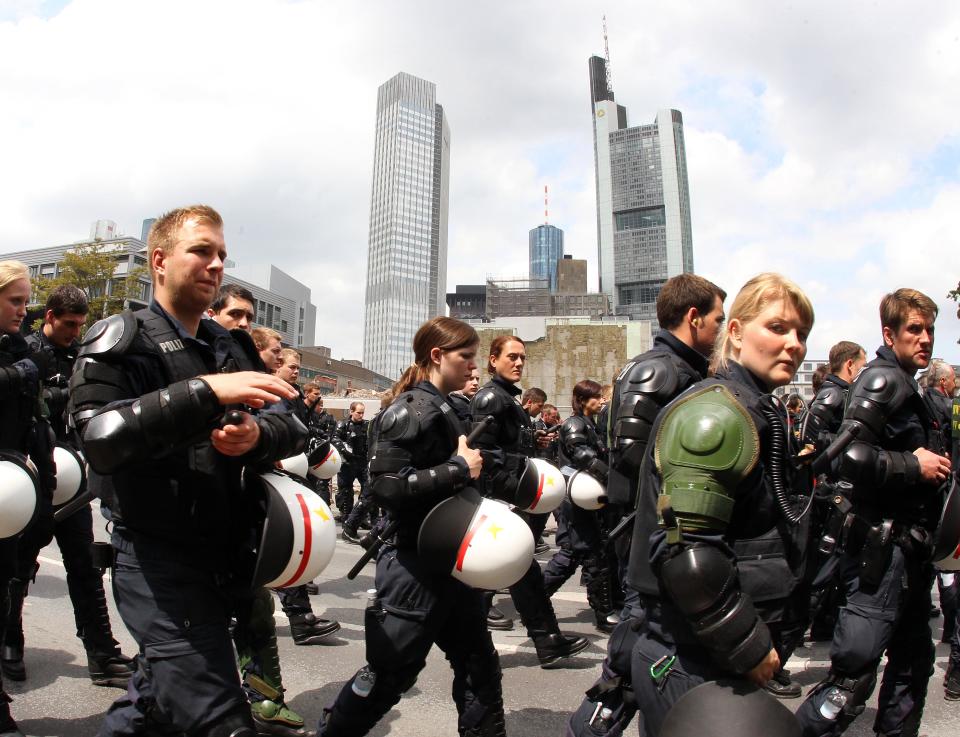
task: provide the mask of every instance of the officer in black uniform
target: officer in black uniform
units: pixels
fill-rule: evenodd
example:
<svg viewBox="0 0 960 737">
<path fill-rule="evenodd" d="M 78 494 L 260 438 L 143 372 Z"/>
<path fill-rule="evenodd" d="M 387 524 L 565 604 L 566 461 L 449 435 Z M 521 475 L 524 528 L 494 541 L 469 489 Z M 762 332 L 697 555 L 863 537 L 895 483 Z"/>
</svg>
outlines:
<svg viewBox="0 0 960 737">
<path fill-rule="evenodd" d="M 568 538 L 553 556 L 543 571 L 545 589 L 551 596 L 582 566 L 586 585 L 588 603 L 594 613 L 596 626 L 601 632 L 609 634 L 618 620 L 614 615 L 610 555 L 606 541 L 606 532 L 599 511 L 586 510 L 574 505 L 569 498 L 562 503 L 568 526 Z M 564 421 L 559 431 L 559 461 L 566 472 L 581 471 L 589 474 L 605 485 L 607 477 L 606 451 L 600 441 L 594 419 L 602 408 L 601 385 L 588 379 L 579 382 L 573 387 L 572 400 L 573 415 Z"/>
<path fill-rule="evenodd" d="M 929 621 L 931 603 L 933 535 L 943 507 L 942 485 L 950 476 L 950 462 L 939 446 L 913 374 L 930 363 L 937 306 L 929 297 L 913 289 L 900 289 L 882 298 L 880 313 L 884 343 L 850 387 L 841 433 L 857 433 L 840 457 L 836 499 L 837 513 L 844 515 L 839 542 L 840 574 L 845 585 L 846 603 L 841 608 L 831 648 L 831 667 L 827 678 L 814 688 L 797 713 L 806 735 L 840 735 L 861 712 L 876 683 L 876 671 L 883 654 L 887 655 L 874 727 L 877 734 L 911 736 L 918 734 L 929 678 L 933 670 L 934 652 Z"/>
<path fill-rule="evenodd" d="M 629 580 L 640 595 L 644 613 L 632 653 L 631 680 L 642 720 L 641 733 L 655 737 L 669 708 L 688 690 L 702 682 L 735 674 L 764 687 L 780 667 L 777 629 L 793 621 L 792 596 L 803 562 L 802 500 L 795 500 L 786 413 L 768 395 L 773 389 L 790 382 L 806 353 L 806 340 L 813 323 L 813 309 L 803 292 L 784 276 L 767 273 L 751 279 L 735 298 L 718 348 L 716 377 L 697 384 L 667 406 L 656 420 L 642 465 Z M 641 551 L 650 550 L 648 564 L 640 558 Z"/>
<path fill-rule="evenodd" d="M 312 445 L 318 445 L 329 441 L 335 437 L 337 423 L 334 417 L 324 409 L 324 401 L 320 391 L 320 383 L 311 382 L 304 386 L 305 402 L 313 411 L 309 413 L 307 426 L 309 431 Z M 330 490 L 331 486 L 330 479 L 314 479 L 316 492 L 329 506 L 332 504 Z"/>
<path fill-rule="evenodd" d="M 650 350 L 631 359 L 616 378 L 611 403 L 611 420 L 609 430 L 610 467 L 607 486 L 608 496 L 627 508 L 635 508 L 640 467 L 648 444 L 653 423 L 663 407 L 684 391 L 707 376 L 708 360 L 724 321 L 723 301 L 726 297 L 725 291 L 702 277 L 690 273 L 670 278 L 662 287 L 657 299 L 657 315 L 661 329 Z M 636 626 L 643 614 L 638 595 L 626 578 L 621 582 L 627 596 L 620 623 L 608 641 L 608 655 L 602 667 L 602 674 L 568 723 L 573 735 L 590 735 L 586 726 L 598 708 L 609 708 L 618 714 L 620 728 L 625 729 L 635 713 L 630 678 L 630 654 L 636 638 Z M 631 535 L 625 534 L 627 546 L 617 551 L 629 560 Z M 643 556 L 644 545 L 635 555 Z"/>
<path fill-rule="evenodd" d="M 350 415 L 337 424 L 337 436 L 345 445 L 348 451 L 343 458 L 343 463 L 337 477 L 338 488 L 337 495 L 337 504 L 344 518 L 342 525 L 342 537 L 350 543 L 359 543 L 358 531 L 360 527 L 374 521 L 367 518 L 377 516 L 376 507 L 370 496 L 368 487 L 369 481 L 368 459 L 369 421 L 364 419 L 365 409 L 363 402 L 355 401 L 350 403 Z M 356 479 L 360 484 L 360 493 L 355 506 L 353 498 L 353 484 Z"/>
<path fill-rule="evenodd" d="M 115 315 L 89 329 L 71 381 L 70 413 L 91 469 L 89 484 L 102 501 L 113 524 L 111 543 L 115 551 L 113 586 L 119 613 L 138 646 L 137 668 L 126 693 L 109 708 L 101 736 L 182 732 L 200 737 L 254 737 L 254 723 L 238 675 L 228 626 L 237 594 L 249 596 L 254 561 L 254 531 L 262 513 L 261 502 L 244 495 L 240 476 L 246 467 L 266 466 L 300 451 L 307 431 L 296 419 L 280 413 L 255 416 L 246 410 L 294 396 L 294 391 L 280 378 L 254 370 L 256 349 L 241 330 L 232 335 L 214 321 L 200 318 L 217 293 L 226 256 L 221 217 L 211 207 L 193 206 L 166 213 L 153 224 L 148 239 L 149 259 L 154 281 L 154 300 L 148 309 Z"/>
<path fill-rule="evenodd" d="M 505 736 L 499 660 L 485 623 L 481 592 L 463 584 L 418 554 L 417 539 L 424 518 L 438 502 L 455 494 L 480 475 L 482 456 L 466 445 L 465 428 L 445 397 L 463 386 L 476 364 L 477 336 L 472 327 L 449 317 L 436 317 L 421 326 L 413 340 L 415 360 L 395 385 L 393 402 L 380 414 L 377 441 L 371 459 L 372 491 L 377 503 L 383 505 L 397 525 L 395 542 L 380 551 L 375 578 L 377 597 L 365 610 L 366 665 L 342 688 L 333 705 L 326 710 L 318 732 L 325 737 L 360 737 L 366 734 L 414 683 L 434 642 L 442 649 L 454 672 L 453 695 L 458 709 L 458 734 L 473 737 Z"/>
<path fill-rule="evenodd" d="M 522 393 L 517 385 L 521 378 L 526 357 L 524 342 L 515 336 L 499 336 L 492 341 L 489 353 L 488 370 L 494 377 L 474 395 L 471 407 L 474 425 L 483 422 L 488 415 L 494 418 L 476 441 L 484 456 L 483 492 L 498 498 L 510 498 L 517 486 L 528 457 L 536 455 L 538 444 L 530 416 L 516 399 Z M 561 667 L 567 658 L 585 649 L 589 643 L 586 638 L 561 634 L 550 598 L 545 588 L 542 571 L 538 562 L 534 560 L 524 577 L 509 589 L 517 611 L 535 647 L 542 668 Z"/>
<path fill-rule="evenodd" d="M 828 519 L 832 519 L 830 499 L 832 498 L 835 478 L 825 474 L 819 478 L 812 510 L 811 538 L 819 543 L 811 568 L 817 574 L 811 584 L 810 607 L 810 625 L 811 639 L 817 641 L 832 639 L 838 611 L 843 599 L 843 586 L 837 575 L 837 557 L 833 556 L 834 534 L 824 526 Z M 849 386 L 866 362 L 865 350 L 858 344 L 850 341 L 841 341 L 832 347 L 829 354 L 829 371 L 811 403 L 803 420 L 801 434 L 803 444 L 824 450 L 836 438 L 841 425 Z"/>
<path fill-rule="evenodd" d="M 31 290 L 27 267 L 18 261 L 0 261 L 0 452 L 12 451 L 32 458 L 39 473 L 34 492 L 53 488 L 54 476 L 52 433 L 42 416 L 40 398 L 40 377 L 46 375 L 46 354 L 35 354 L 19 332 L 25 316 Z M 16 573 L 18 539 L 13 536 L 0 539 L 0 631 L 6 626 L 8 608 L 8 584 Z M 9 699 L 0 677 L 0 737 L 23 737 L 10 713 Z M 47 486 L 40 487 L 41 479 Z"/>
<path fill-rule="evenodd" d="M 87 655 L 88 672 L 94 685 L 124 687 L 132 673 L 131 660 L 121 654 L 119 644 L 113 637 L 101 573 L 94 563 L 90 548 L 94 540 L 92 510 L 89 504 L 64 519 L 54 521 L 52 507 L 20 538 L 17 576 L 10 581 L 10 609 L 3 650 L 3 671 L 12 680 L 25 680 L 23 606 L 29 584 L 39 567 L 38 560 L 39 553 L 55 535 L 65 567 L 68 590 L 74 611 L 78 637 L 83 642 Z M 59 442 L 76 446 L 66 424 L 68 385 L 76 355 L 76 340 L 86 320 L 88 305 L 86 295 L 78 287 L 63 285 L 52 290 L 47 299 L 44 325 L 26 339 L 32 350 L 46 354 L 46 375 L 41 377 L 43 396 L 49 415 L 49 421 Z"/>
</svg>

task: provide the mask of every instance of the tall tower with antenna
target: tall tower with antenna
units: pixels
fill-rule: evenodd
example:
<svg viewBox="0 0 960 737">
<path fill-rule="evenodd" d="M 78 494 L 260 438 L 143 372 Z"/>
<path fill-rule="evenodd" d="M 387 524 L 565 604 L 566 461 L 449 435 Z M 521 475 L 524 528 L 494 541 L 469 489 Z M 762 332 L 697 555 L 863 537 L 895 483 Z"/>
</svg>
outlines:
<svg viewBox="0 0 960 737">
<path fill-rule="evenodd" d="M 564 231 L 549 224 L 549 208 L 548 185 L 544 185 L 544 223 L 529 231 L 529 280 L 546 280 L 549 284 L 551 292 L 557 292 L 557 277 L 558 263 L 564 256 Z"/>
<path fill-rule="evenodd" d="M 616 103 L 611 81 L 609 42 L 605 15 L 603 21 L 604 57 L 594 56 L 588 60 L 595 159 L 599 290 L 609 295 L 615 313 L 637 319 L 656 320 L 655 302 L 661 286 L 670 277 L 693 270 L 693 259 L 690 206 L 682 116 L 676 109 L 659 109 L 652 124 L 628 127 L 626 107 Z"/>
</svg>

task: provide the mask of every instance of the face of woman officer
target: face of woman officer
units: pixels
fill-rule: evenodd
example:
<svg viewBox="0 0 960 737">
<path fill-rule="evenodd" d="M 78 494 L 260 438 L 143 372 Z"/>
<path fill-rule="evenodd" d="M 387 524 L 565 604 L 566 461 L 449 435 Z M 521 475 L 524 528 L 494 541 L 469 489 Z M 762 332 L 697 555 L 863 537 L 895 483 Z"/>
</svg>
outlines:
<svg viewBox="0 0 960 737">
<path fill-rule="evenodd" d="M 20 278 L 12 281 L 0 291 L 0 332 L 10 334 L 18 332 L 27 313 L 26 309 L 30 295 L 30 281 L 26 278 Z"/>
<path fill-rule="evenodd" d="M 793 378 L 806 354 L 809 328 L 795 307 L 786 300 L 777 300 L 770 303 L 755 317 L 747 322 L 732 318 L 729 327 L 733 358 L 772 388 L 788 384 Z"/>
</svg>

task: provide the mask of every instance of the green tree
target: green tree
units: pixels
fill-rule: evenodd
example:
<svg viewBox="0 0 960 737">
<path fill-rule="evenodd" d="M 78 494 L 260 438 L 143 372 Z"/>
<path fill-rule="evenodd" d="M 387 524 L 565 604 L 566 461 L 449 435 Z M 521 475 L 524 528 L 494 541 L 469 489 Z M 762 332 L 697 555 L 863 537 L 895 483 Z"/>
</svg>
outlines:
<svg viewBox="0 0 960 737">
<path fill-rule="evenodd" d="M 947 297 L 955 301 L 960 302 L 960 284 L 959 282 L 957 288 L 948 292 Z M 960 320 L 960 306 L 958 306 L 957 316 Z"/>
<path fill-rule="evenodd" d="M 140 280 L 147 272 L 146 266 L 137 266 L 124 275 L 114 275 L 119 264 L 117 257 L 120 253 L 126 258 L 127 252 L 95 242 L 81 245 L 66 253 L 59 265 L 58 275 L 53 278 L 40 277 L 33 282 L 35 301 L 43 305 L 51 290 L 58 286 L 68 284 L 80 288 L 87 296 L 90 308 L 87 320 L 87 328 L 95 322 L 125 309 L 130 299 L 143 300 L 143 295 Z"/>
</svg>

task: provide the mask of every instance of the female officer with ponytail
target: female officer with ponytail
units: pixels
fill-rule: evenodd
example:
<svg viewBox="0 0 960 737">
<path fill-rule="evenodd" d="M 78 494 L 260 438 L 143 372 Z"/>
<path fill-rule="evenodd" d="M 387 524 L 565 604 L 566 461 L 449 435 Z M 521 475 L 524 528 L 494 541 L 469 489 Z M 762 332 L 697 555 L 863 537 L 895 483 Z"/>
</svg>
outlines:
<svg viewBox="0 0 960 737">
<path fill-rule="evenodd" d="M 397 532 L 394 541 L 379 553 L 375 579 L 377 596 L 365 612 L 366 664 L 343 688 L 332 706 L 325 710 L 318 733 L 326 737 L 358 737 L 367 733 L 415 682 L 434 643 L 443 650 L 454 671 L 453 694 L 458 709 L 458 734 L 473 737 L 497 737 L 505 734 L 499 661 L 486 625 L 481 592 L 458 581 L 418 553 L 417 544 L 421 523 L 435 505 L 461 491 L 480 475 L 482 460 L 479 452 L 466 446 L 465 428 L 447 401 L 447 394 L 463 387 L 476 367 L 477 335 L 473 327 L 452 318 L 437 316 L 420 327 L 413 340 L 415 360 L 392 389 L 394 399 L 381 415 L 377 440 L 370 459 L 371 489 L 376 503 L 386 508 Z"/>
</svg>

